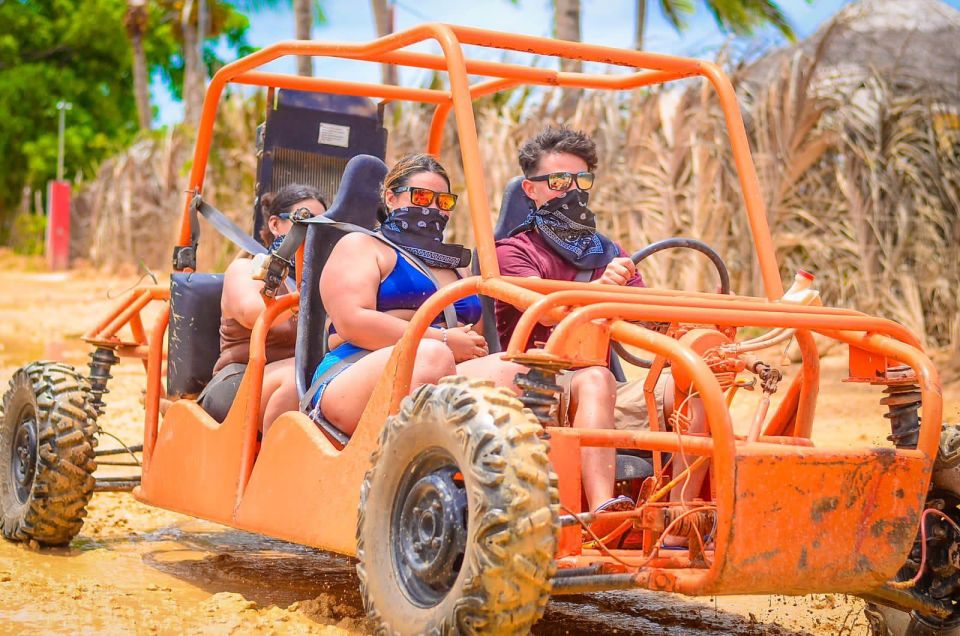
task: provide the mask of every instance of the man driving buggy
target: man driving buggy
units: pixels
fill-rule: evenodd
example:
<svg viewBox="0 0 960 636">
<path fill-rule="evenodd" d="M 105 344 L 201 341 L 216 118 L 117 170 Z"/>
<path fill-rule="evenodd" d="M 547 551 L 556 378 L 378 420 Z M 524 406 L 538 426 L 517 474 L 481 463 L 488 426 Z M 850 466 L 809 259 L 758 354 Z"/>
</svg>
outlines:
<svg viewBox="0 0 960 636">
<path fill-rule="evenodd" d="M 596 143 L 584 133 L 562 126 L 548 126 L 521 146 L 518 159 L 524 176 L 522 188 L 532 207 L 525 221 L 511 232 L 510 236 L 497 242 L 496 248 L 501 274 L 505 276 L 528 277 L 609 285 L 643 287 L 644 282 L 632 260 L 620 246 L 596 230 L 596 216 L 588 207 L 590 191 L 595 183 L 595 171 L 598 161 Z M 643 393 L 643 381 L 617 383 L 614 425 L 617 429 L 649 428 L 649 419 Z M 506 348 L 522 313 L 516 307 L 498 300 L 495 305 L 497 329 L 502 348 Z M 673 405 L 673 383 L 669 377 L 661 377 L 654 392 L 662 420 L 666 422 Z M 527 348 L 546 341 L 554 324 L 540 323 L 533 330 Z M 691 400 L 692 432 L 702 431 L 704 418 L 699 400 Z M 685 492 L 693 496 L 699 492 L 705 472 L 697 470 L 685 485 Z M 588 449 L 605 453 L 605 461 L 615 462 L 615 449 Z M 562 374 L 559 382 L 565 393 L 569 390 L 569 374 Z M 670 497 L 675 501 L 684 495 L 679 488 L 675 488 Z M 559 415 L 562 423 L 565 399 L 562 394 Z M 674 537 L 668 537 L 667 543 L 673 543 Z"/>
</svg>

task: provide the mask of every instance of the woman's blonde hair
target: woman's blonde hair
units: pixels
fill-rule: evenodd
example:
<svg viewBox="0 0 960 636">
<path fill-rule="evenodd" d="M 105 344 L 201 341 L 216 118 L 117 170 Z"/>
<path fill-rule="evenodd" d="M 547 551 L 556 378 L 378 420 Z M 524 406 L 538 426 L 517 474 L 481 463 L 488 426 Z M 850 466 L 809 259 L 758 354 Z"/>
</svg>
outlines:
<svg viewBox="0 0 960 636">
<path fill-rule="evenodd" d="M 446 181 L 448 191 L 450 187 L 450 180 L 446 171 L 440 163 L 431 155 L 422 153 L 415 153 L 403 156 L 392 167 L 385 177 L 381 189 L 381 198 L 385 198 L 386 192 L 398 187 L 406 186 L 413 175 L 425 172 L 430 172 L 439 175 Z"/>
</svg>

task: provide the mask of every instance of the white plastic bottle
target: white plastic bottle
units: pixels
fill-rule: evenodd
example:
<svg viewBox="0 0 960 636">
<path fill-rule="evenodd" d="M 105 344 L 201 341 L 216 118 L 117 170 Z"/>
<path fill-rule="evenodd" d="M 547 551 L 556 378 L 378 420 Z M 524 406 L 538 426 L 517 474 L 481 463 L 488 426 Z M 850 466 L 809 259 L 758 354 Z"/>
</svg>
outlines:
<svg viewBox="0 0 960 636">
<path fill-rule="evenodd" d="M 819 291 L 812 287 L 816 276 L 800 268 L 796 273 L 794 283 L 786 292 L 781 300 L 783 302 L 802 305 L 811 305 L 819 296 Z"/>
</svg>

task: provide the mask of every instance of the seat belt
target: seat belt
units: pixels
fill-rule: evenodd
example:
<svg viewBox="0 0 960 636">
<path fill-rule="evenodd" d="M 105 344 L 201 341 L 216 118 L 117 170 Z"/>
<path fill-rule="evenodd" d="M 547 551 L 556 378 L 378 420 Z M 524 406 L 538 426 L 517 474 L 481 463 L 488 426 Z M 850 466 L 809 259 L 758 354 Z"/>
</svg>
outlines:
<svg viewBox="0 0 960 636">
<path fill-rule="evenodd" d="M 344 358 L 333 365 L 318 377 L 314 378 L 309 388 L 300 401 L 299 406 L 301 412 L 309 414 L 313 419 L 314 415 L 322 417 L 318 408 L 316 414 L 308 412 L 308 408 L 319 390 L 321 385 L 331 380 L 343 370 L 372 352 L 367 350 L 360 350 Z"/>
<path fill-rule="evenodd" d="M 349 223 L 333 220 L 323 216 L 316 216 L 309 219 L 305 219 L 297 222 L 299 224 L 318 224 L 329 225 L 346 232 L 358 232 L 375 238 L 395 249 L 432 282 L 438 291 L 441 286 L 436 277 L 422 260 L 412 254 L 399 245 L 377 232 Z M 448 305 L 443 310 L 445 324 L 447 329 L 451 329 L 457 327 L 456 311 L 454 305 Z M 286 239 L 277 254 L 281 253 L 286 247 Z M 294 253 L 299 245 L 293 249 Z"/>
<path fill-rule="evenodd" d="M 594 270 L 590 269 L 591 270 L 578 270 L 573 281 L 578 282 L 591 282 L 593 279 Z"/>
<path fill-rule="evenodd" d="M 269 254 L 269 250 L 241 229 L 220 211 L 202 199 L 200 195 L 196 195 L 192 201 L 190 222 L 191 230 L 191 244 L 195 258 L 196 249 L 199 242 L 199 231 L 198 213 L 204 217 L 219 233 L 238 247 L 254 256 L 261 254 Z M 296 280 L 290 276 L 286 280 L 290 290 L 296 290 Z"/>
</svg>

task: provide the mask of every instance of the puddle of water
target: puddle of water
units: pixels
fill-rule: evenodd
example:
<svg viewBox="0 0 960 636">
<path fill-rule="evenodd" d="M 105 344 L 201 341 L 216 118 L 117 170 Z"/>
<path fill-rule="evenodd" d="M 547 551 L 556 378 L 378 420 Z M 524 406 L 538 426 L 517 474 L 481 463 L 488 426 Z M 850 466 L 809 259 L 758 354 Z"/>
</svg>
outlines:
<svg viewBox="0 0 960 636">
<path fill-rule="evenodd" d="M 332 595 L 345 605 L 354 608 L 362 608 L 354 559 L 237 530 L 190 532 L 174 527 L 144 536 L 143 540 L 152 545 L 145 545 L 142 558 L 145 564 L 160 571 L 186 581 L 211 593 L 228 592 L 238 593 L 262 607 L 273 605 L 285 608 L 295 602 L 316 598 L 324 594 Z"/>
</svg>

